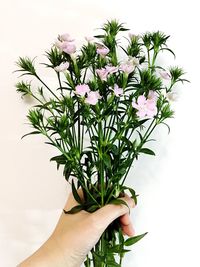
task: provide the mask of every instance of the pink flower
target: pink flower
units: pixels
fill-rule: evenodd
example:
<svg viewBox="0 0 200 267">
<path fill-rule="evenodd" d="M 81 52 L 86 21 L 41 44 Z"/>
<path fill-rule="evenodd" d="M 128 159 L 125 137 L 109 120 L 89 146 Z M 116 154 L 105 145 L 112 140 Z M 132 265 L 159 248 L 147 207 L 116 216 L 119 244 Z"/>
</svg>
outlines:
<svg viewBox="0 0 200 267">
<path fill-rule="evenodd" d="M 114 86 L 114 92 L 115 96 L 119 97 L 123 95 L 123 90 L 124 89 L 120 88 L 119 87 L 116 83 Z"/>
<path fill-rule="evenodd" d="M 73 39 L 72 39 L 70 35 L 68 33 L 64 33 L 66 34 L 59 35 L 59 40 L 62 41 L 72 42 L 75 40 Z"/>
<path fill-rule="evenodd" d="M 169 72 L 163 70 L 159 72 L 160 76 L 164 79 L 169 80 L 171 79 L 171 76 Z"/>
<path fill-rule="evenodd" d="M 134 71 L 135 67 L 135 66 L 129 63 L 124 63 L 120 65 L 119 69 L 123 71 L 124 73 L 129 74 Z"/>
<path fill-rule="evenodd" d="M 59 50 L 61 50 L 62 44 L 62 42 L 58 40 L 56 40 L 54 44 Z"/>
<path fill-rule="evenodd" d="M 157 113 L 157 106 L 156 108 L 157 97 L 155 95 L 152 97 L 153 94 L 151 90 L 150 92 L 151 92 L 147 99 L 144 95 L 140 95 L 137 100 L 137 103 L 133 101 L 132 104 L 133 107 L 138 110 L 136 114 L 141 118 L 146 117 L 154 117 Z"/>
<path fill-rule="evenodd" d="M 98 48 L 97 49 L 97 54 L 98 54 L 104 57 L 105 56 L 109 53 L 110 50 L 106 47 L 100 47 Z"/>
<path fill-rule="evenodd" d="M 112 74 L 118 72 L 119 68 L 116 66 L 107 65 L 105 68 L 108 73 L 108 74 Z"/>
<path fill-rule="evenodd" d="M 61 64 L 55 67 L 54 66 L 54 70 L 58 72 L 62 72 L 66 71 L 69 67 L 69 62 L 62 62 Z"/>
<path fill-rule="evenodd" d="M 139 65 L 139 59 L 135 57 L 130 57 L 128 61 L 124 63 L 122 63 L 119 68 L 119 69 L 123 71 L 124 73 L 129 74 L 134 71 L 135 67 Z"/>
<path fill-rule="evenodd" d="M 106 66 L 104 67 L 106 68 L 98 69 L 97 68 L 96 72 L 102 81 L 106 81 L 107 80 L 107 76 L 110 74 L 116 73 L 118 71 L 118 67 L 109 65 L 108 65 Z"/>
<path fill-rule="evenodd" d="M 102 81 L 106 81 L 107 80 L 108 72 L 105 68 L 101 68 L 103 69 L 96 69 L 96 72 Z"/>
<path fill-rule="evenodd" d="M 64 51 L 66 53 L 70 55 L 76 52 L 76 47 L 72 42 L 66 41 L 62 41 L 62 42 L 59 40 L 58 39 L 55 43 L 55 45 L 60 51 Z"/>
<path fill-rule="evenodd" d="M 75 94 L 82 96 L 85 96 L 85 94 L 90 92 L 90 89 L 88 85 L 86 84 L 79 84 L 81 85 L 77 85 L 75 88 Z"/>
<path fill-rule="evenodd" d="M 88 94 L 86 100 L 85 98 L 85 103 L 93 105 L 96 105 L 98 101 L 101 97 L 98 91 L 90 91 Z"/>
<path fill-rule="evenodd" d="M 76 52 L 76 47 L 73 43 L 64 41 L 65 42 L 62 42 L 61 46 L 61 50 L 70 55 Z"/>
</svg>

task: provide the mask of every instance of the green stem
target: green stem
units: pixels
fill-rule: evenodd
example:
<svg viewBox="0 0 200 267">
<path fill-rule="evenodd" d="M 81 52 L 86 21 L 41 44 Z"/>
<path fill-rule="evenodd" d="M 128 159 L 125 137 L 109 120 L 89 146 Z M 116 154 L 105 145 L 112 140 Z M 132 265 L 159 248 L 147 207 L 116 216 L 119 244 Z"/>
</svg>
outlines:
<svg viewBox="0 0 200 267">
<path fill-rule="evenodd" d="M 102 141 L 103 141 L 102 138 L 103 138 L 102 125 L 101 121 L 99 121 L 98 124 L 99 140 L 99 155 L 100 159 L 99 164 L 100 164 L 99 169 L 100 180 L 101 190 L 101 205 L 104 206 L 104 169 L 103 156 Z"/>
<path fill-rule="evenodd" d="M 62 84 L 61 81 L 60 74 L 61 73 L 57 72 L 58 79 L 60 88 L 61 90 L 61 94 L 64 99 L 63 90 Z"/>
<path fill-rule="evenodd" d="M 81 136 L 80 121 L 80 114 L 79 112 L 78 119 L 78 146 L 80 152 L 81 150 L 81 146 L 80 148 L 81 140 Z M 80 108 L 80 104 L 78 101 L 78 111 Z"/>
<path fill-rule="evenodd" d="M 150 54 L 149 47 L 147 47 L 147 51 L 148 59 L 148 69 L 150 69 Z"/>
<path fill-rule="evenodd" d="M 83 151 L 84 137 L 84 123 L 83 122 L 84 118 L 82 115 L 82 131 L 81 144 L 81 151 Z"/>
<path fill-rule="evenodd" d="M 157 121 L 155 124 L 151 130 L 151 128 L 156 119 L 157 118 L 154 118 L 148 128 L 143 137 L 139 146 L 138 145 L 139 149 L 141 149 L 143 145 L 146 141 L 154 129 L 157 125 Z M 126 173 L 125 177 L 124 177 L 122 182 L 121 185 L 122 187 L 124 183 L 131 167 L 136 155 L 134 151 L 131 162 Z M 130 153 L 128 158 L 130 158 L 131 153 Z"/>
<path fill-rule="evenodd" d="M 86 66 L 83 78 L 83 83 L 85 83 L 85 82 L 87 71 L 88 68 Z"/>
<path fill-rule="evenodd" d="M 94 137 L 93 129 L 91 125 L 90 127 L 87 123 L 87 118 L 86 121 L 88 132 L 90 137 L 90 141 L 93 151 L 94 158 L 95 162 L 97 162 L 97 158 L 95 152 L 93 144 L 91 140 L 92 140 L 92 138 L 91 131 Z M 98 145 L 96 141 L 97 140 L 94 140 L 97 147 L 98 147 Z M 96 160 L 95 158 L 96 156 Z"/>
<path fill-rule="evenodd" d="M 105 243 L 104 245 L 105 232 L 104 232 L 101 237 L 101 255 L 104 256 L 105 252 Z M 101 264 L 101 267 L 105 267 L 105 263 L 103 261 Z"/>
<path fill-rule="evenodd" d="M 123 258 L 122 254 L 120 254 L 120 263 L 119 261 L 120 266 L 122 266 L 122 262 Z"/>
<path fill-rule="evenodd" d="M 61 100 L 57 97 L 57 95 L 45 84 L 47 83 L 44 83 L 42 79 L 36 74 L 35 73 L 35 77 L 44 85 L 55 98 L 59 101 Z"/>
<path fill-rule="evenodd" d="M 154 47 L 154 52 L 152 62 L 151 69 L 151 73 L 152 75 L 155 69 L 155 63 L 157 56 L 159 52 L 159 50 L 155 48 Z"/>
<path fill-rule="evenodd" d="M 88 254 L 87 256 L 86 267 L 90 267 L 90 260 Z"/>
<path fill-rule="evenodd" d="M 69 158 L 68 154 L 66 154 L 65 150 L 63 150 L 61 146 L 58 146 L 58 144 L 54 142 L 54 141 L 49 135 L 48 137 L 48 133 L 45 131 L 41 130 L 41 133 L 45 135 L 52 143 L 56 147 L 64 154 L 62 155 L 65 155 L 68 160 L 71 160 L 71 158 Z M 89 191 L 87 187 L 88 186 L 86 186 L 82 183 L 82 179 L 79 179 L 79 183 L 80 182 L 82 187 L 86 190 L 87 193 L 94 201 L 99 207 L 100 208 L 101 206 L 99 204 Z M 83 175 L 81 171 L 80 172 L 79 168 L 76 167 L 76 171 L 82 176 Z M 75 164 L 75 166 L 78 166 L 78 164 Z"/>
</svg>

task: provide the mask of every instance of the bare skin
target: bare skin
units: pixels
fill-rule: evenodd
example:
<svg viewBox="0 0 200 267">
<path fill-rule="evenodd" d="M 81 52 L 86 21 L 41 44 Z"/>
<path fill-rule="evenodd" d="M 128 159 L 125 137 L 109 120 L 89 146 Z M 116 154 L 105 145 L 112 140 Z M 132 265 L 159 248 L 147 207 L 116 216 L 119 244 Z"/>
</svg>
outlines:
<svg viewBox="0 0 200 267">
<path fill-rule="evenodd" d="M 109 224 L 116 219 L 119 218 L 124 235 L 133 236 L 134 234 L 134 230 L 130 220 L 128 207 L 122 204 L 120 205 L 109 204 L 93 213 L 89 213 L 85 211 L 81 211 L 75 214 L 66 214 L 62 213 L 56 226 L 55 229 L 49 238 L 35 253 L 18 265 L 18 267 L 80 267 L 89 251 L 91 250 L 98 241 L 100 237 Z M 70 194 L 64 209 L 69 210 L 78 204 L 75 200 L 72 194 Z M 134 201 L 126 195 L 126 196 L 122 198 L 128 205 L 131 209 L 135 206 Z"/>
</svg>

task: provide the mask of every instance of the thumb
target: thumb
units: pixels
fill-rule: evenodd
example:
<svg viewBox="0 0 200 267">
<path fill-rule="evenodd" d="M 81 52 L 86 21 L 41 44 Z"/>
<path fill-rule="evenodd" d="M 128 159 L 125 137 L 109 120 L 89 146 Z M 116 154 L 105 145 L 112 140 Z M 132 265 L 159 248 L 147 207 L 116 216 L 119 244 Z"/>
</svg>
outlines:
<svg viewBox="0 0 200 267">
<path fill-rule="evenodd" d="M 134 200 L 131 198 L 127 196 L 126 196 L 122 198 L 119 199 L 121 199 L 127 203 L 127 207 L 125 204 L 118 204 L 120 205 L 112 204 L 108 204 L 98 210 L 92 214 L 94 216 L 93 220 L 94 219 L 96 223 L 96 226 L 103 230 L 107 228 L 109 224 L 119 217 L 129 212 L 128 206 L 129 208 L 133 208 L 135 205 Z"/>
</svg>

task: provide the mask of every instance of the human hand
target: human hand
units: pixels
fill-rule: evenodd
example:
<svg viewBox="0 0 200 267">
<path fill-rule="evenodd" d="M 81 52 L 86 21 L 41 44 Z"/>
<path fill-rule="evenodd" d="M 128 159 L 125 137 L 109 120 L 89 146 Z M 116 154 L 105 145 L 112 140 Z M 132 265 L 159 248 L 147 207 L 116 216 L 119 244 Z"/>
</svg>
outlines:
<svg viewBox="0 0 200 267">
<path fill-rule="evenodd" d="M 127 236 L 134 236 L 134 230 L 130 220 L 128 207 L 122 204 L 119 205 L 109 204 L 94 212 L 90 213 L 83 210 L 75 214 L 66 214 L 62 213 L 54 231 L 48 240 L 31 256 L 19 265 L 19 267 L 80 267 L 86 256 L 98 241 L 102 234 L 111 222 L 118 218 L 119 218 L 122 230 Z M 71 193 L 70 195 L 64 209 L 69 210 L 78 204 Z M 135 206 L 134 201 L 126 195 L 123 199 L 131 209 Z"/>
</svg>

